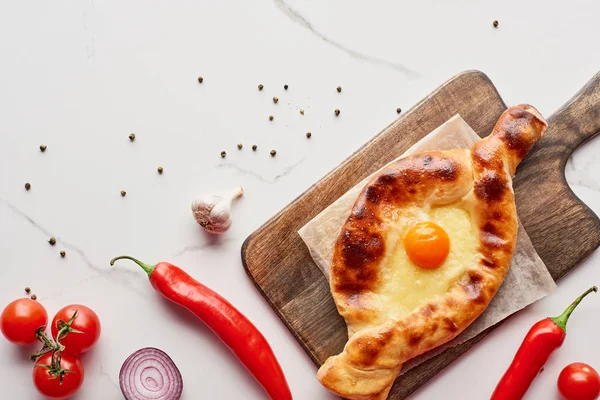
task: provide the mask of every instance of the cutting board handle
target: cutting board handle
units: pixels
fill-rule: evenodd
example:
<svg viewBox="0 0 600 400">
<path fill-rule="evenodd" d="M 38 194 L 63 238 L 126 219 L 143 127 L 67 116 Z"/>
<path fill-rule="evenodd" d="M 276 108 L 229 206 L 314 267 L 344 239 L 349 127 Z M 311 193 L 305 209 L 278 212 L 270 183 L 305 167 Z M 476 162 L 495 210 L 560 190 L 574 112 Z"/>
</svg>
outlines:
<svg viewBox="0 0 600 400">
<path fill-rule="evenodd" d="M 548 118 L 549 126 L 547 135 L 557 146 L 561 146 L 566 149 L 561 152 L 560 156 L 563 169 L 568 159 L 574 150 L 586 141 L 600 133 L 600 71 L 592 79 L 587 82 L 585 86 L 566 103 L 556 111 Z"/>
<path fill-rule="evenodd" d="M 574 194 L 565 178 L 565 167 L 568 159 L 576 148 L 600 132 L 600 73 L 597 73 L 578 93 L 548 118 L 548 130 L 533 150 L 520 165 L 514 183 L 519 214 L 534 246 L 556 281 L 561 278 L 600 245 L 600 218 Z M 559 242 L 564 251 L 557 251 L 556 247 Z M 548 212 L 550 202 L 552 206 L 552 212 Z"/>
</svg>

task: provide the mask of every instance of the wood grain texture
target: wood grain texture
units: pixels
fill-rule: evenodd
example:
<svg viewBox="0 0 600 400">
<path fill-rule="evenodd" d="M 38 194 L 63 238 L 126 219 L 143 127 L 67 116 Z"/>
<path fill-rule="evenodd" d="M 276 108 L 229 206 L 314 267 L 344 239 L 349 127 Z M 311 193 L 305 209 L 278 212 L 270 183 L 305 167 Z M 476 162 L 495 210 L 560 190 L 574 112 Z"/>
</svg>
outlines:
<svg viewBox="0 0 600 400">
<path fill-rule="evenodd" d="M 497 120 L 506 107 L 491 81 L 480 71 L 467 71 L 452 78 L 390 125 L 260 228 L 247 239 L 242 248 L 242 259 L 247 272 L 258 288 L 317 365 L 321 365 L 326 358 L 340 352 L 347 340 L 346 324 L 337 312 L 326 280 L 312 259 L 297 230 L 357 183 L 389 162 L 457 112 L 482 138 L 490 133 Z M 569 189 L 564 176 L 564 167 L 569 156 L 575 148 L 600 131 L 600 72 L 568 103 L 549 118 L 550 126 L 546 134 L 520 166 L 514 184 L 519 215 L 534 245 L 555 279 L 560 278 L 600 244 L 600 221 Z M 389 399 L 403 399 L 486 336 L 493 327 L 469 341 L 449 350 L 409 371 L 397 380 L 390 394 Z"/>
</svg>

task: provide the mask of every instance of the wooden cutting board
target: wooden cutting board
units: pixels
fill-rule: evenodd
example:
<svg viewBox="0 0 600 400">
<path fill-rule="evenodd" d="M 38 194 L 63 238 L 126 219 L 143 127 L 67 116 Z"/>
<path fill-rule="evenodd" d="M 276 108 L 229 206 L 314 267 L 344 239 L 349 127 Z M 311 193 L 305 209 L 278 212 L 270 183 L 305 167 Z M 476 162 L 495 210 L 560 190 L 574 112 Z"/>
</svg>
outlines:
<svg viewBox="0 0 600 400">
<path fill-rule="evenodd" d="M 251 235 L 245 242 L 242 249 L 243 262 L 247 272 L 258 288 L 314 361 L 319 366 L 330 356 L 340 352 L 347 340 L 346 325 L 336 310 L 326 279 L 313 261 L 297 230 L 357 183 L 395 158 L 424 136 L 457 113 L 483 138 L 489 133 L 506 106 L 489 78 L 479 71 L 466 71 L 452 78 L 399 118 Z M 514 182 L 518 213 L 538 253 L 557 281 L 600 245 L 600 220 L 569 188 L 564 175 L 565 163 L 574 149 L 600 132 L 600 72 L 568 102 L 548 119 L 549 125 L 547 132 L 519 167 Z M 404 399 L 488 334 L 493 327 L 478 336 L 427 361 L 398 378 L 388 399 Z"/>
</svg>

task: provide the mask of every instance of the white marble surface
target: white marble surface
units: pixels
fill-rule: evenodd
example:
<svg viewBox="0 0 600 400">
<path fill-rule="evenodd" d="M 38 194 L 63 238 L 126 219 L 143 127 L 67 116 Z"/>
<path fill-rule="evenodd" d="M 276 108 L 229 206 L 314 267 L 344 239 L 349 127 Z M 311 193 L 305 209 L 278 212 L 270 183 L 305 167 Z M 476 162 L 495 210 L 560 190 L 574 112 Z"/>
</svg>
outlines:
<svg viewBox="0 0 600 400">
<path fill-rule="evenodd" d="M 123 263 L 111 269 L 107 260 L 124 252 L 150 262 L 170 259 L 228 298 L 263 331 L 279 358 L 296 399 L 333 399 L 314 379 L 316 368 L 247 278 L 240 261 L 240 247 L 245 237 L 397 117 L 396 107 L 407 109 L 452 75 L 472 67 L 488 73 L 507 103 L 530 102 L 547 116 L 571 97 L 600 68 L 600 53 L 592 48 L 600 33 L 598 1 L 505 2 L 379 1 L 367 2 L 287 0 L 145 2 L 141 1 L 0 2 L 0 226 L 0 305 L 23 295 L 23 288 L 30 285 L 52 315 L 66 303 L 83 302 L 98 311 L 104 330 L 97 348 L 85 357 L 86 381 L 77 399 L 119 399 L 118 372 L 124 358 L 144 345 L 165 349 L 179 365 L 185 378 L 184 399 L 262 399 L 263 391 L 206 328 L 158 297 L 136 266 Z M 530 325 L 545 316 L 556 314 L 591 283 L 600 284 L 599 254 L 595 253 L 560 283 L 558 292 L 518 314 L 419 391 L 412 399 L 482 399 L 489 395 Z M 599 325 L 600 297 L 591 297 L 580 306 L 570 324 L 569 337 L 532 386 L 527 399 L 556 399 L 555 379 L 567 362 L 584 361 L 600 368 L 600 347 L 595 339 Z M 197 194 L 228 190 L 242 184 L 247 194 L 235 205 L 233 229 L 217 240 L 204 235 L 192 219 L 188 205 Z M 600 214 L 600 139 L 594 139 L 574 154 L 566 174 L 575 192 Z M 0 379 L 4 398 L 35 400 L 26 353 L 0 340 Z M 53 248 L 46 241 L 52 234 L 59 240 Z M 155 172 L 159 163 L 166 169 L 162 177 Z M 138 136 L 133 144 L 126 137 L 131 131 Z M 42 142 L 49 147 L 44 154 L 37 149 Z M 494 18 L 501 22 L 498 30 L 491 27 Z M 339 119 L 332 116 L 335 108 L 342 109 Z M 229 153 L 224 161 L 218 155 L 223 149 Z M 30 191 L 23 190 L 25 181 L 33 184 Z M 273 147 L 278 153 L 274 159 L 268 153 Z M 61 249 L 68 251 L 64 260 L 58 254 Z"/>
</svg>

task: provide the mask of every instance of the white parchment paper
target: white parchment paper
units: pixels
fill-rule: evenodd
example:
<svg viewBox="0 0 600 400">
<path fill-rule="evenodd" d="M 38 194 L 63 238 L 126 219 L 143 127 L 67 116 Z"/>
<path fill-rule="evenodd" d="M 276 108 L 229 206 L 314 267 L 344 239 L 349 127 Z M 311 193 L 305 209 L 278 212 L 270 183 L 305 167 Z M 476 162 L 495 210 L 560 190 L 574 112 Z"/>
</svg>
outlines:
<svg viewBox="0 0 600 400">
<path fill-rule="evenodd" d="M 547 269 L 535 250 L 526 232 L 519 222 L 516 250 L 508 273 L 502 286 L 484 313 L 456 338 L 448 343 L 411 360 L 404 365 L 402 373 L 451 347 L 455 346 L 474 337 L 479 333 L 517 311 L 538 300 L 555 290 L 556 286 Z M 349 215 L 356 199 L 363 188 L 373 175 L 363 180 L 305 225 L 298 232 L 307 246 L 312 257 L 325 276 L 329 281 L 329 267 L 335 242 L 343 224 Z M 463 148 L 469 148 L 480 138 L 458 114 L 446 122 L 419 141 L 397 159 L 417 152 Z"/>
</svg>

